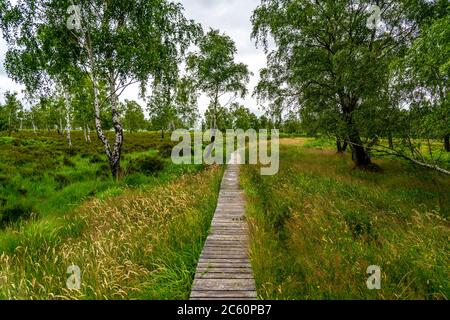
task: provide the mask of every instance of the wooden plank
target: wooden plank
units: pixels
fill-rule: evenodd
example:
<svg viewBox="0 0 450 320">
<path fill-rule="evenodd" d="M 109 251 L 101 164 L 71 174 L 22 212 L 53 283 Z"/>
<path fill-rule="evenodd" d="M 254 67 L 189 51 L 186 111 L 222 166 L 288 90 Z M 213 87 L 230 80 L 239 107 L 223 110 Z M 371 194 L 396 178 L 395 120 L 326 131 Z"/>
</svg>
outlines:
<svg viewBox="0 0 450 320">
<path fill-rule="evenodd" d="M 222 235 L 239 235 L 244 237 L 248 234 L 248 230 L 243 229 L 229 228 L 212 228 L 210 232 L 211 234 Z"/>
<path fill-rule="evenodd" d="M 207 267 L 201 266 L 203 267 L 198 266 L 200 267 L 197 267 L 197 272 L 202 273 L 209 273 L 207 272 L 216 273 L 247 273 L 252 272 L 252 269 L 248 267 L 246 268 L 240 267 L 242 268 L 236 267 L 238 268 L 228 267 L 214 267 L 216 268 Z"/>
<path fill-rule="evenodd" d="M 233 241 L 246 242 L 247 240 L 248 239 L 243 239 L 243 237 L 230 235 L 231 236 L 227 236 L 221 235 L 223 236 L 210 235 L 208 238 L 208 240 L 216 240 Z"/>
<path fill-rule="evenodd" d="M 223 252 L 234 253 L 241 253 L 247 255 L 246 251 L 247 247 L 245 246 L 240 245 L 238 246 L 205 246 L 203 252 L 201 253 L 219 253 Z"/>
<path fill-rule="evenodd" d="M 211 230 L 224 231 L 238 231 L 245 232 L 245 235 L 249 234 L 248 233 L 248 228 L 236 226 L 228 226 L 220 225 L 222 226 L 212 225 L 211 228 Z"/>
<path fill-rule="evenodd" d="M 211 228 L 211 232 L 235 232 L 241 234 L 247 235 L 248 233 L 248 229 L 245 228 L 231 227 L 222 226 L 218 227 L 219 226 L 214 226 Z"/>
<path fill-rule="evenodd" d="M 247 258 L 248 256 L 244 253 L 241 251 L 233 250 L 229 250 L 215 251 L 210 250 L 202 252 L 201 257 L 201 258 L 206 257 L 211 257 L 226 256 L 231 258 L 236 257 L 243 257 Z"/>
<path fill-rule="evenodd" d="M 248 255 L 243 252 L 241 251 L 243 250 L 228 250 L 222 249 L 219 251 L 220 250 L 215 251 L 211 250 L 207 250 L 202 252 L 201 257 L 208 256 L 214 257 L 217 256 L 226 256 L 233 257 L 237 256 L 248 257 Z"/>
<path fill-rule="evenodd" d="M 249 245 L 248 244 L 247 240 L 243 241 L 239 241 L 221 240 L 207 240 L 206 245 L 204 246 L 209 247 L 216 246 L 225 247 L 229 246 L 230 247 L 246 247 Z"/>
<path fill-rule="evenodd" d="M 228 219 L 221 219 L 223 220 L 216 219 L 215 222 L 212 223 L 211 228 L 235 228 L 244 230 L 248 231 L 248 227 L 247 226 L 242 224 L 242 222 L 233 221 Z"/>
<path fill-rule="evenodd" d="M 243 217 L 239 219 L 234 219 L 219 217 L 221 218 L 217 218 L 213 219 L 212 224 L 212 226 L 217 225 L 227 224 L 232 225 L 239 224 L 243 224 L 244 219 L 243 218 L 245 217 Z M 244 228 L 248 229 L 248 227 L 246 226 L 241 226 Z"/>
<path fill-rule="evenodd" d="M 235 301 L 248 300 L 256 300 L 256 298 L 245 298 L 245 299 L 237 297 L 233 298 L 229 297 L 225 298 L 214 298 L 210 297 L 208 298 L 192 298 L 189 300 L 198 301 L 205 301 L 203 300 L 212 301 L 221 301 L 226 299 L 227 300 Z"/>
<path fill-rule="evenodd" d="M 225 240 L 217 239 L 211 240 L 207 239 L 207 240 L 205 243 L 205 247 L 215 246 L 232 247 L 234 246 L 239 247 L 247 247 L 248 245 L 248 239 L 238 240 Z"/>
<path fill-rule="evenodd" d="M 228 244 L 219 243 L 215 244 L 210 244 L 203 249 L 211 251 L 212 250 L 216 250 L 217 252 L 226 251 L 226 249 L 237 250 L 238 250 L 241 252 L 246 252 L 248 249 L 248 244 Z"/>
<path fill-rule="evenodd" d="M 238 254 L 248 256 L 245 252 L 246 247 L 208 247 L 203 250 L 202 255 L 205 254 L 221 254 L 236 255 Z"/>
<path fill-rule="evenodd" d="M 255 284 L 253 279 L 195 279 L 194 282 L 195 291 L 255 291 Z"/>
<path fill-rule="evenodd" d="M 210 234 L 215 235 L 219 235 L 229 236 L 233 235 L 246 236 L 248 232 L 249 231 L 241 229 L 233 228 L 213 228 Z"/>
<path fill-rule="evenodd" d="M 198 274 L 194 277 L 197 279 L 253 279 L 253 273 L 250 272 L 246 273 L 219 273 L 209 272 L 207 273 Z"/>
<path fill-rule="evenodd" d="M 223 260 L 240 260 L 247 259 L 248 262 L 248 257 L 244 255 L 236 254 L 232 253 L 230 254 L 226 253 L 222 253 L 220 254 L 202 254 L 200 258 L 200 260 L 206 259 L 210 259 L 212 260 L 216 259 Z"/>
<path fill-rule="evenodd" d="M 210 232 L 198 262 L 191 294 L 191 300 L 219 300 L 223 299 L 254 300 L 257 296 L 252 268 L 248 255 L 248 227 L 245 217 L 245 201 L 243 192 L 239 188 L 239 165 L 229 165 L 226 169 L 222 183 L 217 206 L 211 225 Z"/>
<path fill-rule="evenodd" d="M 217 224 L 212 224 L 211 226 L 211 230 L 229 230 L 246 231 L 247 233 L 248 229 L 248 228 L 238 224 L 242 224 L 242 221 L 241 223 L 230 221 L 232 223 L 227 224 L 223 224 L 223 223 L 219 225 Z"/>
<path fill-rule="evenodd" d="M 257 298 L 256 291 L 252 290 L 247 290 L 249 291 L 192 291 L 191 296 L 193 298 L 221 298 L 225 299 L 230 298 L 241 298 L 245 299 L 250 298 Z"/>
<path fill-rule="evenodd" d="M 221 258 L 210 258 L 204 259 L 206 258 L 200 258 L 199 261 L 199 265 L 203 263 L 208 264 L 231 264 L 234 266 L 244 264 L 249 265 L 250 262 L 249 262 L 248 258 L 241 259 Z"/>
<path fill-rule="evenodd" d="M 228 245 L 218 244 L 216 245 L 211 245 L 205 246 L 205 249 L 212 250 L 223 250 L 227 249 L 236 250 L 240 250 L 240 252 L 244 252 L 247 250 L 248 246 L 246 245 Z"/>
<path fill-rule="evenodd" d="M 236 221 L 228 220 L 228 222 L 222 221 L 223 222 L 212 223 L 211 225 L 211 229 L 233 229 L 237 230 L 248 231 L 248 227 L 244 225 L 243 225 L 242 221 Z"/>
<path fill-rule="evenodd" d="M 197 266 L 199 267 L 197 268 L 250 268 L 251 266 L 249 262 L 235 262 L 237 263 L 231 262 L 217 262 L 213 260 L 206 262 L 199 262 Z"/>
<path fill-rule="evenodd" d="M 227 260 L 225 259 L 232 260 L 239 260 L 248 259 L 248 257 L 244 255 L 232 254 L 215 254 L 217 255 L 211 254 L 202 254 L 200 258 L 201 259 L 213 259 Z"/>
<path fill-rule="evenodd" d="M 217 250 L 211 250 L 209 247 L 208 249 L 203 251 L 201 255 L 242 255 L 246 257 L 247 257 L 247 254 L 244 253 L 242 249 L 246 249 L 244 248 L 237 249 L 233 248 L 229 249 L 225 248 L 220 248 Z"/>
<path fill-rule="evenodd" d="M 217 240 L 214 241 L 210 240 L 209 242 L 208 240 L 205 246 L 206 247 L 231 247 L 242 248 L 246 249 L 248 246 L 248 242 L 240 241 L 229 241 L 221 240 L 223 241 Z"/>
</svg>

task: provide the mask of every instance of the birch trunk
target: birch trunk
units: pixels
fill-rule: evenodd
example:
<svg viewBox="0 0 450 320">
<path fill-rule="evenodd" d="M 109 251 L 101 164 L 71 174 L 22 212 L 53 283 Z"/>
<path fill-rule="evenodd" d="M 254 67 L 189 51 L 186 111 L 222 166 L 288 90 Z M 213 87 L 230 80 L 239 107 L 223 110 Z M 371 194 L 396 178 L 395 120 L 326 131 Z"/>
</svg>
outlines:
<svg viewBox="0 0 450 320">
<path fill-rule="evenodd" d="M 87 142 L 87 134 L 86 125 L 83 125 L 83 131 L 85 142 Z"/>
<path fill-rule="evenodd" d="M 95 72 L 95 68 L 96 66 L 92 48 L 89 42 L 90 42 L 88 37 L 86 46 L 89 58 L 91 70 L 90 74 L 92 83 L 93 91 L 94 105 L 94 109 L 95 127 L 99 140 L 103 143 L 104 147 L 105 153 L 110 160 L 112 155 L 111 153 L 110 145 L 108 140 L 105 135 L 101 125 L 101 104 L 99 96 L 99 91 L 97 78 Z"/>
<path fill-rule="evenodd" d="M 217 107 L 219 100 L 219 94 L 218 89 L 217 87 L 215 94 L 213 106 L 213 112 L 211 134 L 211 142 L 210 146 L 206 151 L 205 159 L 211 157 L 212 151 L 213 150 L 216 138 L 217 120 Z"/>
<path fill-rule="evenodd" d="M 71 126 L 70 121 L 71 121 L 69 112 L 67 112 L 66 118 L 67 124 L 66 129 L 67 139 L 69 147 L 72 147 L 71 132 Z"/>
<path fill-rule="evenodd" d="M 116 92 L 116 87 L 115 76 L 112 70 L 110 70 L 109 74 L 111 107 L 113 124 L 115 132 L 115 139 L 114 148 L 109 159 L 112 174 L 117 179 L 120 171 L 120 167 L 121 153 L 123 142 L 123 128 L 119 120 L 118 103 L 118 98 Z"/>
<path fill-rule="evenodd" d="M 110 144 L 102 128 L 101 121 L 101 105 L 98 84 L 98 80 L 96 76 L 96 63 L 89 37 L 88 37 L 86 46 L 89 59 L 90 62 L 91 74 L 90 73 L 94 94 L 94 106 L 95 126 L 98 137 L 103 144 L 105 152 L 108 158 L 112 175 L 117 179 L 120 171 L 120 164 L 121 150 L 123 143 L 123 129 L 119 121 L 119 114 L 117 108 L 117 103 L 116 84 L 115 77 L 111 69 L 109 72 L 110 98 L 111 104 L 112 118 L 116 136 L 114 147 L 112 151 Z"/>
<path fill-rule="evenodd" d="M 8 118 L 8 127 L 9 135 L 10 137 L 12 132 L 11 123 L 11 113 L 10 111 Z"/>
<path fill-rule="evenodd" d="M 90 130 L 89 126 L 87 126 L 87 138 L 89 143 L 91 143 Z"/>
<path fill-rule="evenodd" d="M 72 147 L 71 130 L 71 126 L 70 109 L 70 105 L 69 107 L 70 100 L 68 95 L 66 92 L 65 96 L 66 114 L 66 133 L 68 144 L 70 148 Z"/>
</svg>

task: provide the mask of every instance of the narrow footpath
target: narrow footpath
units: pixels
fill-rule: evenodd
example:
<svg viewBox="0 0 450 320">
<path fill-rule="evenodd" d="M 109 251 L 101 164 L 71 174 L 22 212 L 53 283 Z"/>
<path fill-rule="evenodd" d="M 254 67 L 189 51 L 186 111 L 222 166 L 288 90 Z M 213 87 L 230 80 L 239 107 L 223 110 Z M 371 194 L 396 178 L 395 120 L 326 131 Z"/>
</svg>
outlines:
<svg viewBox="0 0 450 320">
<path fill-rule="evenodd" d="M 217 208 L 211 226 L 210 232 L 199 260 L 190 298 L 192 300 L 220 300 L 224 299 L 249 300 L 255 300 L 257 295 L 252 268 L 248 256 L 248 225 L 244 218 L 245 212 L 245 204 L 243 192 L 239 188 L 239 166 L 237 161 L 238 153 L 233 153 L 224 175 L 219 196 Z"/>
</svg>

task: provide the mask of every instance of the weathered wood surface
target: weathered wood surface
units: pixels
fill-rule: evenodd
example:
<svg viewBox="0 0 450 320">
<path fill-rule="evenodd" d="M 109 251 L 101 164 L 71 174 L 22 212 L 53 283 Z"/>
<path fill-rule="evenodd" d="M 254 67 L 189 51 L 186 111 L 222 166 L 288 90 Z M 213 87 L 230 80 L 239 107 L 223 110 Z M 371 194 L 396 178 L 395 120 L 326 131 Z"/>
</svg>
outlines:
<svg viewBox="0 0 450 320">
<path fill-rule="evenodd" d="M 230 299 L 255 300 L 257 296 L 252 268 L 248 256 L 248 227 L 244 217 L 245 211 L 245 204 L 243 194 L 239 189 L 239 165 L 229 164 L 225 172 L 221 187 L 217 208 L 212 222 L 211 229 L 198 263 L 191 294 L 191 300 L 205 300 Z"/>
</svg>

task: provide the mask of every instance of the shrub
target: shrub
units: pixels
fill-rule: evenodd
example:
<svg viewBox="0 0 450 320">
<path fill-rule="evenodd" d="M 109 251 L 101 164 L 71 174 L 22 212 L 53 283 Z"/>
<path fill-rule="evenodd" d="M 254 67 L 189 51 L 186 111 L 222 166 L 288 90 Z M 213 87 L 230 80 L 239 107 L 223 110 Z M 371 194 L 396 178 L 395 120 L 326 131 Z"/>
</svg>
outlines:
<svg viewBox="0 0 450 320">
<path fill-rule="evenodd" d="M 67 175 L 60 173 L 56 173 L 52 175 L 55 181 L 59 186 L 61 189 L 65 186 L 69 185 L 71 183 L 71 179 Z"/>
<path fill-rule="evenodd" d="M 0 137 L 0 144 L 13 144 L 11 143 L 15 140 L 14 139 L 13 137 L 3 136 L 4 137 Z"/>
<path fill-rule="evenodd" d="M 66 166 L 71 167 L 75 167 L 76 165 L 72 160 L 67 157 L 64 157 L 63 161 L 63 165 Z"/>
<path fill-rule="evenodd" d="M 92 164 L 104 162 L 104 161 L 101 156 L 100 156 L 96 154 L 94 154 L 90 160 L 89 162 Z"/>
<path fill-rule="evenodd" d="M 17 190 L 20 195 L 25 196 L 27 195 L 28 191 L 24 186 L 22 186 L 17 189 Z"/>
<path fill-rule="evenodd" d="M 2 174 L 0 174 L 0 184 L 5 185 L 9 182 L 10 178 L 9 176 Z"/>
<path fill-rule="evenodd" d="M 102 179 L 110 177 L 110 169 L 109 165 L 105 163 L 106 164 L 102 164 L 97 170 L 96 173 L 96 177 Z"/>
<path fill-rule="evenodd" d="M 13 145 L 16 146 L 22 146 L 22 140 L 20 139 L 14 139 L 13 141 Z"/>
<path fill-rule="evenodd" d="M 355 211 L 348 211 L 344 213 L 344 218 L 347 225 L 351 231 L 355 239 L 365 239 L 369 241 L 377 239 L 376 232 L 373 222 L 367 214 L 360 210 Z"/>
<path fill-rule="evenodd" d="M 128 173 L 130 174 L 135 173 L 140 173 L 148 175 L 154 174 L 164 169 L 164 160 L 159 157 L 146 157 L 148 158 L 138 159 L 134 160 L 130 162 L 128 169 Z"/>
<path fill-rule="evenodd" d="M 71 148 L 66 149 L 66 154 L 70 156 L 72 156 L 76 155 L 79 150 L 79 149 L 73 147 Z"/>
<path fill-rule="evenodd" d="M 171 157 L 172 152 L 174 145 L 167 143 L 160 145 L 158 148 L 159 155 L 163 158 L 167 158 Z"/>
<path fill-rule="evenodd" d="M 0 227 L 4 227 L 9 224 L 15 223 L 21 220 L 27 220 L 31 218 L 34 212 L 32 206 L 23 203 L 19 203 L 9 207 L 4 208 L 0 212 Z"/>
</svg>

